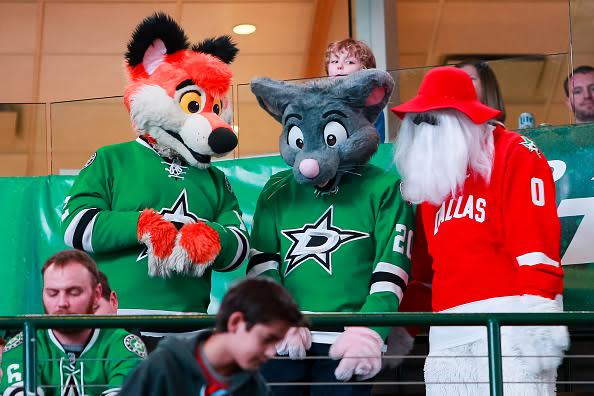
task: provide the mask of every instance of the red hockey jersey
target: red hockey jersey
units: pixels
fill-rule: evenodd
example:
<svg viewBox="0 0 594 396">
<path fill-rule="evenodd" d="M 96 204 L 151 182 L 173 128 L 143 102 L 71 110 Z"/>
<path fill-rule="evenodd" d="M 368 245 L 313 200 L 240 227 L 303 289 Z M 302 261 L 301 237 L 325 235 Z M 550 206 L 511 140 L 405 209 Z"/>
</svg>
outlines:
<svg viewBox="0 0 594 396">
<path fill-rule="evenodd" d="M 446 200 L 440 207 L 425 202 L 417 207 L 417 233 L 414 244 L 412 262 L 412 278 L 425 284 L 432 283 L 432 311 L 440 311 L 468 303 L 496 297 L 529 294 L 552 298 L 562 293 L 563 272 L 560 261 L 560 223 L 556 212 L 555 187 L 551 170 L 545 157 L 530 139 L 498 126 L 493 132 L 495 149 L 494 162 L 490 185 L 470 174 L 460 195 Z"/>
</svg>

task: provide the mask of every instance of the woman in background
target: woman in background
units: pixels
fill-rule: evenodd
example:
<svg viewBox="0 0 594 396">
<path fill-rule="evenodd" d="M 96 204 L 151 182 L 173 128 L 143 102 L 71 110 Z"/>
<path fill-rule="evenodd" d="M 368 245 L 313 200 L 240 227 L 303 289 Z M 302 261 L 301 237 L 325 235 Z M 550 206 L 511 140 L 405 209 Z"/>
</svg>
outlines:
<svg viewBox="0 0 594 396">
<path fill-rule="evenodd" d="M 478 60 L 468 60 L 455 65 L 455 67 L 459 68 L 465 71 L 471 78 L 477 94 L 479 101 L 488 106 L 501 111 L 501 115 L 494 120 L 501 123 L 505 122 L 506 113 L 502 95 L 495 74 L 488 63 Z"/>
</svg>

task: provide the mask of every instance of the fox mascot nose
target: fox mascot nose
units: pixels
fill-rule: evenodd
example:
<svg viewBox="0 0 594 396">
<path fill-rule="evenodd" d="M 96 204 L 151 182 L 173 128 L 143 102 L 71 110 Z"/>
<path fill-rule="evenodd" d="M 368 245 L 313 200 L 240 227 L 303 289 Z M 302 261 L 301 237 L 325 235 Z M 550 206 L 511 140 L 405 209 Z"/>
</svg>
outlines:
<svg viewBox="0 0 594 396">
<path fill-rule="evenodd" d="M 218 154 L 226 153 L 233 150 L 237 146 L 238 140 L 236 135 L 231 129 L 223 127 L 218 127 L 212 131 L 208 138 L 208 144 L 213 151 Z"/>
<path fill-rule="evenodd" d="M 201 114 L 209 123 L 212 129 L 212 131 L 208 138 L 208 144 L 215 154 L 223 154 L 231 151 L 238 145 L 238 139 L 236 135 L 227 123 L 222 120 L 216 115 L 213 113 L 206 112 Z"/>
</svg>

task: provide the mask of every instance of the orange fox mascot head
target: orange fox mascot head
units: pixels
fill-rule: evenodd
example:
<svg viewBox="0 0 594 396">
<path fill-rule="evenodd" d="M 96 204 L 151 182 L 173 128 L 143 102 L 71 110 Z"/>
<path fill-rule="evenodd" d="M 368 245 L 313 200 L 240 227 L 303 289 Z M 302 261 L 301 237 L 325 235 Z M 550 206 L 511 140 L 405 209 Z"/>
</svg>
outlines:
<svg viewBox="0 0 594 396">
<path fill-rule="evenodd" d="M 232 151 L 237 145 L 237 137 L 228 123 L 232 113 L 226 94 L 230 86 L 232 73 L 228 65 L 235 57 L 238 51 L 229 36 L 208 39 L 198 44 L 191 46 L 183 30 L 170 16 L 157 12 L 139 24 L 130 40 L 125 58 L 129 82 L 125 90 L 124 101 L 136 131 L 145 137 L 160 155 L 173 158 L 180 157 L 191 166 L 205 168 L 209 166 L 212 156 L 222 156 Z"/>
</svg>

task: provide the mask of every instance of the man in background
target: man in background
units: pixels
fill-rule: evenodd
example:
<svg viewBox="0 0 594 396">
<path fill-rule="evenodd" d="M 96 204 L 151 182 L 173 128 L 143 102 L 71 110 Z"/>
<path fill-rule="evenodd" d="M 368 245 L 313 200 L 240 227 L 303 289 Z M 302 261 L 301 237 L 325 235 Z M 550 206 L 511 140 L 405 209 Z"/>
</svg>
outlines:
<svg viewBox="0 0 594 396">
<path fill-rule="evenodd" d="M 575 121 L 577 124 L 594 122 L 594 68 L 587 65 L 583 65 L 574 69 L 572 75 L 565 79 L 564 84 L 564 89 L 566 96 L 566 103 L 568 107 L 575 115 Z"/>
<path fill-rule="evenodd" d="M 121 329 L 62 328 L 37 331 L 37 372 L 38 393 L 47 395 L 62 395 L 113 396 L 117 394 L 125 378 L 146 355 L 146 349 L 140 338 Z M 65 250 L 57 253 L 47 260 L 41 269 L 43 282 L 42 299 L 45 313 L 52 315 L 92 314 L 101 296 L 102 289 L 96 264 L 86 253 L 76 250 Z M 23 392 L 25 365 L 23 359 L 23 334 L 19 333 L 5 345 L 2 367 L 5 375 L 0 382 L 0 394 L 11 395 Z"/>
<path fill-rule="evenodd" d="M 116 292 L 112 290 L 109 284 L 108 280 L 106 276 L 103 272 L 99 271 L 98 273 L 99 277 L 99 283 L 101 284 L 102 290 L 101 297 L 96 305 L 94 310 L 95 314 L 100 315 L 116 315 L 118 310 L 118 298 Z"/>
</svg>

